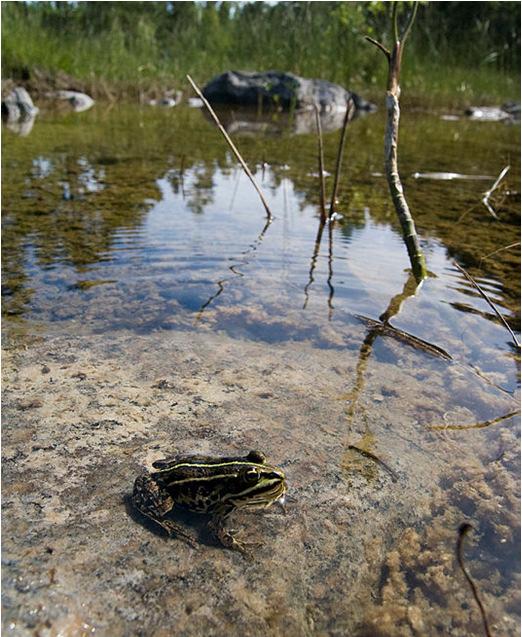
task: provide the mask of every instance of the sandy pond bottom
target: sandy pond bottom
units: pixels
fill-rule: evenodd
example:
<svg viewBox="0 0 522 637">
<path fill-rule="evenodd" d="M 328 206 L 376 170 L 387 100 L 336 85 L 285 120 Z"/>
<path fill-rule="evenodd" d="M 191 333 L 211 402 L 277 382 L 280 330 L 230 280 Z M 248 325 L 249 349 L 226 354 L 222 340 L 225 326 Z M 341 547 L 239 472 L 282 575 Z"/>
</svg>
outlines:
<svg viewBox="0 0 522 637">
<path fill-rule="evenodd" d="M 203 330 L 189 334 L 176 331 L 139 336 L 127 331 L 106 335 L 48 336 L 26 348 L 4 352 L 3 477 L 3 623 L 5 635 L 156 635 L 483 635 L 481 616 L 455 556 L 458 525 L 468 520 L 477 530 L 465 539 L 465 564 L 474 578 L 494 635 L 518 635 L 519 589 L 518 565 L 513 563 L 519 551 L 518 429 L 515 417 L 489 426 L 461 430 L 428 428 L 442 424 L 468 426 L 483 418 L 484 406 L 499 416 L 514 410 L 513 397 L 496 390 L 462 366 L 438 360 L 387 338 L 393 362 L 373 361 L 339 346 L 320 350 L 308 342 L 257 343 Z M 129 498 L 135 477 L 155 460 L 179 451 L 219 455 L 242 454 L 257 447 L 286 471 L 290 490 L 285 514 L 276 506 L 266 512 L 238 513 L 230 521 L 248 539 L 262 542 L 250 558 L 222 548 L 205 532 L 205 516 L 181 516 L 202 539 L 197 551 L 180 540 L 167 538 L 131 509 Z M 353 333 L 354 344 L 364 341 L 363 325 Z M 384 465 L 352 448 L 364 449 L 380 459 Z"/>
</svg>

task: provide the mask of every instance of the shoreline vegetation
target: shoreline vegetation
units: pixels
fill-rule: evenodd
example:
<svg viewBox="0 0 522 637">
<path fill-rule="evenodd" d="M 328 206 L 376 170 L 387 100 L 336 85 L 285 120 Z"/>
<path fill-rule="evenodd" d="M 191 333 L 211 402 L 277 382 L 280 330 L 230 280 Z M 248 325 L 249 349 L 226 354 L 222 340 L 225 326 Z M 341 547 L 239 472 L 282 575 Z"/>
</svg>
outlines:
<svg viewBox="0 0 522 637">
<path fill-rule="evenodd" d="M 200 86 L 226 69 L 257 70 L 279 69 L 304 76 L 327 79 L 370 97 L 379 94 L 386 72 L 379 60 L 379 51 L 369 51 L 364 41 L 366 34 L 377 40 L 385 40 L 389 22 L 390 2 L 280 2 L 276 3 L 198 2 L 119 2 L 49 3 L 10 2 L 2 5 L 2 77 L 25 86 L 37 96 L 53 89 L 77 89 L 99 99 L 145 100 L 159 96 L 169 90 L 191 94 L 185 77 L 188 72 Z M 410 106 L 419 98 L 428 96 L 433 103 L 459 107 L 473 103 L 490 104 L 517 99 L 520 93 L 520 4 L 516 2 L 433 2 L 420 5 L 403 70 L 403 82 Z"/>
</svg>

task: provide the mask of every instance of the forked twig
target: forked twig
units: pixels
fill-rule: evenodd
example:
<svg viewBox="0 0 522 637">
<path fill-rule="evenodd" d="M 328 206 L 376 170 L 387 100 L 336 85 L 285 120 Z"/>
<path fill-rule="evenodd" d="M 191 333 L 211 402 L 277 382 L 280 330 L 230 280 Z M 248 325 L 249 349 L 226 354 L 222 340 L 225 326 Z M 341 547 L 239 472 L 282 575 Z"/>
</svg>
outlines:
<svg viewBox="0 0 522 637">
<path fill-rule="evenodd" d="M 267 214 L 268 219 L 272 220 L 273 216 L 266 200 L 252 173 L 228 134 L 208 101 L 199 88 L 189 75 L 186 76 L 193 88 L 208 110 L 214 121 L 247 175 L 257 192 L 262 202 Z"/>
<path fill-rule="evenodd" d="M 454 262 L 454 264 L 460 272 L 462 272 L 465 276 L 479 292 L 509 332 L 516 346 L 520 349 L 521 345 L 513 331 L 504 318 L 497 309 L 493 303 L 475 280 L 463 269 L 458 263 Z"/>
<path fill-rule="evenodd" d="M 464 523 L 459 526 L 456 550 L 458 563 L 471 588 L 474 598 L 479 608 L 482 617 L 485 633 L 487 637 L 492 637 L 484 607 L 478 595 L 478 592 L 475 584 L 472 578 L 465 568 L 462 552 L 463 552 L 463 542 L 466 535 L 469 531 L 473 529 L 472 525 L 468 523 Z"/>
</svg>

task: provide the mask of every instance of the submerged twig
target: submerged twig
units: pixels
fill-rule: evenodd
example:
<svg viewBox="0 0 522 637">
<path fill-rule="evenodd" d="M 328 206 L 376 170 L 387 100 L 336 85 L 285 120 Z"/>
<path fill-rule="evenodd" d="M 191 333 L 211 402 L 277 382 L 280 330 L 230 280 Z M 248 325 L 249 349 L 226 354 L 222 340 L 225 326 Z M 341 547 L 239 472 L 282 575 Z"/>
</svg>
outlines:
<svg viewBox="0 0 522 637">
<path fill-rule="evenodd" d="M 359 320 L 383 334 L 395 338 L 427 353 L 446 360 L 453 360 L 451 355 L 442 348 L 392 326 L 388 323 L 383 323 L 362 315 L 353 315 Z"/>
<path fill-rule="evenodd" d="M 490 214 L 496 219 L 498 219 L 498 216 L 493 209 L 489 203 L 489 199 L 491 195 L 497 188 L 502 180 L 510 169 L 509 165 L 502 170 L 493 185 L 489 190 L 485 192 L 483 197 L 482 202 L 485 206 Z"/>
<path fill-rule="evenodd" d="M 370 452 L 360 448 L 354 445 L 348 445 L 347 448 L 356 451 L 365 457 L 375 462 L 387 471 L 391 476 L 393 481 L 396 482 L 398 479 L 398 474 L 382 460 Z"/>
<path fill-rule="evenodd" d="M 321 221 L 323 224 L 326 219 L 326 198 L 325 189 L 324 166 L 324 156 L 323 143 L 322 130 L 318 106 L 315 104 L 315 113 L 318 142 L 318 162 L 319 168 L 320 190 Z"/>
<path fill-rule="evenodd" d="M 272 220 L 273 216 L 266 200 L 252 173 L 228 134 L 208 101 L 199 88 L 189 75 L 186 76 L 193 88 L 208 110 L 217 126 L 227 142 L 256 190 L 262 202 L 269 220 Z"/>
<path fill-rule="evenodd" d="M 483 260 L 487 259 L 498 253 L 517 247 L 518 247 L 522 244 L 520 242 L 516 242 L 498 249 L 481 257 L 479 263 L 481 264 Z"/>
<path fill-rule="evenodd" d="M 516 346 L 520 349 L 521 345 L 513 331 L 507 322 L 497 309 L 493 303 L 475 280 L 467 272 L 467 271 L 454 261 L 454 264 L 457 268 L 472 284 L 479 292 L 509 332 Z"/>
<path fill-rule="evenodd" d="M 427 427 L 428 430 L 460 430 L 479 429 L 488 427 L 492 425 L 497 424 L 503 421 L 520 414 L 520 410 L 516 410 L 514 411 L 503 415 L 499 417 L 481 422 L 468 425 L 432 425 Z"/>
<path fill-rule="evenodd" d="M 346 136 L 346 131 L 348 123 L 352 117 L 355 107 L 354 101 L 350 98 L 348 101 L 342 127 L 337 156 L 333 188 L 329 212 L 329 217 L 331 218 L 334 212 L 334 208 L 336 203 L 343 154 Z"/>
<path fill-rule="evenodd" d="M 457 561 L 472 591 L 475 600 L 479 608 L 481 614 L 486 637 L 492 637 L 484 607 L 478 594 L 477 588 L 471 576 L 466 570 L 463 559 L 463 541 L 468 532 L 473 529 L 472 525 L 468 523 L 462 523 L 458 530 L 458 536 L 456 550 Z"/>
</svg>

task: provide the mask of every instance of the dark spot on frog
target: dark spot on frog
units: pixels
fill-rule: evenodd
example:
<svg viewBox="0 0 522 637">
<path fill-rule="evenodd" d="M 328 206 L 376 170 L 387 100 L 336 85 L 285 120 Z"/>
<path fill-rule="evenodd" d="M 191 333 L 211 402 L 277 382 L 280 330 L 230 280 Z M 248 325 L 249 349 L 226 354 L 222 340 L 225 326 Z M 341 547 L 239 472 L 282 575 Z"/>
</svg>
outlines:
<svg viewBox="0 0 522 637">
<path fill-rule="evenodd" d="M 87 377 L 88 376 L 84 373 L 82 372 L 78 372 L 74 374 L 70 377 L 77 379 L 81 381 L 85 380 Z"/>
<path fill-rule="evenodd" d="M 51 370 L 50 369 L 47 365 L 45 365 L 41 368 L 41 372 L 42 374 L 46 374 L 50 373 Z"/>
<path fill-rule="evenodd" d="M 259 398 L 266 399 L 273 398 L 273 394 L 269 392 L 262 392 L 257 394 Z"/>
</svg>

